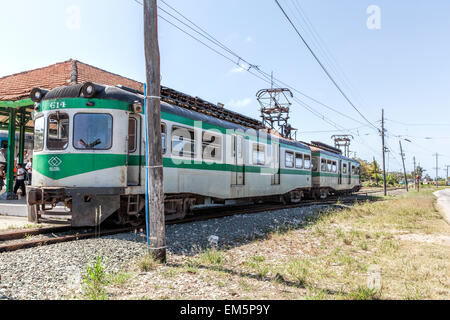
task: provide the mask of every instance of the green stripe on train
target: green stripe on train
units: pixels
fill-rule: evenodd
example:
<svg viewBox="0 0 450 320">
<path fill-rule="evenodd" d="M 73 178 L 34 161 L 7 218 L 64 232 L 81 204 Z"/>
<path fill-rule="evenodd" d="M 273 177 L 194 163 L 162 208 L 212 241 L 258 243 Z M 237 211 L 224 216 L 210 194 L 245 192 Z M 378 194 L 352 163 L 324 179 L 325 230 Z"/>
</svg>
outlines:
<svg viewBox="0 0 450 320">
<path fill-rule="evenodd" d="M 33 170 L 45 176 L 54 180 L 58 180 L 86 173 L 122 166 L 126 166 L 128 160 L 128 165 L 133 166 L 141 166 L 145 164 L 145 157 L 139 156 L 130 156 L 129 160 L 127 155 L 102 154 L 53 154 L 49 155 L 34 155 Z M 240 172 L 244 170 L 247 173 L 257 173 L 270 175 L 276 173 L 276 170 L 268 167 L 250 166 L 239 166 L 227 164 L 187 161 L 179 161 L 168 158 L 163 158 L 163 166 L 166 168 L 174 168 L 196 170 Z M 280 174 L 285 175 L 310 175 L 310 171 L 287 169 L 280 169 Z"/>
<path fill-rule="evenodd" d="M 125 165 L 127 160 L 127 155 L 107 154 L 58 154 L 36 155 L 33 158 L 33 170 L 45 176 L 54 180 L 58 180 L 86 173 Z"/>
</svg>

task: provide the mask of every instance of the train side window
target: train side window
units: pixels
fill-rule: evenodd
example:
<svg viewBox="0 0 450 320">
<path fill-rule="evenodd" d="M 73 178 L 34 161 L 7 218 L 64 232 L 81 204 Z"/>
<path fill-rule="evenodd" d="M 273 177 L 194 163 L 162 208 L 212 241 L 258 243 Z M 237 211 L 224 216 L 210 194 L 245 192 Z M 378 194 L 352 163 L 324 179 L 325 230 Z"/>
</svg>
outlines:
<svg viewBox="0 0 450 320">
<path fill-rule="evenodd" d="M 295 167 L 298 169 L 302 169 L 304 168 L 303 155 L 304 154 L 296 153 L 295 158 L 296 156 L 295 163 Z"/>
<path fill-rule="evenodd" d="M 347 164 L 343 164 L 343 174 L 347 174 Z"/>
<path fill-rule="evenodd" d="M 253 144 L 253 164 L 256 165 L 261 165 L 261 166 L 265 165 L 265 146 L 260 144 Z"/>
<path fill-rule="evenodd" d="M 136 118 L 130 117 L 129 120 L 128 140 L 128 151 L 129 153 L 133 153 L 136 151 L 137 139 L 137 122 Z"/>
<path fill-rule="evenodd" d="M 332 161 L 330 160 L 327 161 L 327 166 L 328 172 L 333 172 Z"/>
<path fill-rule="evenodd" d="M 337 163 L 338 162 L 334 161 L 332 163 L 332 172 L 336 173 L 337 171 Z"/>
<path fill-rule="evenodd" d="M 311 156 L 309 155 L 304 155 L 304 169 L 308 169 L 307 170 L 311 169 Z M 316 167 L 317 169 L 317 164 Z M 316 169 L 315 171 L 317 171 Z"/>
<path fill-rule="evenodd" d="M 43 150 L 44 146 L 45 126 L 45 118 L 42 116 L 35 120 L 34 133 L 34 151 L 38 152 Z"/>
<path fill-rule="evenodd" d="M 213 134 L 208 132 L 204 132 L 203 134 L 202 145 L 203 159 L 214 160 L 218 161 L 221 159 L 222 155 L 222 137 L 216 134 Z"/>
<path fill-rule="evenodd" d="M 285 153 L 285 166 L 288 168 L 293 168 L 294 166 L 294 153 L 287 151 Z"/>
<path fill-rule="evenodd" d="M 175 125 L 172 129 L 172 155 L 176 156 L 194 159 L 196 155 L 195 148 L 195 134 L 194 130 L 181 127 L 175 127 Z"/>
<path fill-rule="evenodd" d="M 48 118 L 47 139 L 47 148 L 50 150 L 64 150 L 68 147 L 69 141 L 69 117 L 66 113 L 55 112 L 57 113 L 50 114 Z"/>
<path fill-rule="evenodd" d="M 325 159 L 321 159 L 321 171 L 323 172 L 327 172 L 327 160 Z"/>
<path fill-rule="evenodd" d="M 162 153 L 165 154 L 167 150 L 167 144 L 166 140 L 167 134 L 166 124 L 162 123 L 161 125 L 161 129 L 162 145 Z"/>
</svg>

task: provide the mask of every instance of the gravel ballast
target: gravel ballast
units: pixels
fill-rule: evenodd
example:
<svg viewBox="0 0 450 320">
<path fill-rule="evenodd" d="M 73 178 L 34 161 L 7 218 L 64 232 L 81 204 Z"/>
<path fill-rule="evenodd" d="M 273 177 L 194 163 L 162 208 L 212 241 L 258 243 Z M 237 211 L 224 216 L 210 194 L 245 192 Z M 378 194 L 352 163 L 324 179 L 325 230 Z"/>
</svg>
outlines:
<svg viewBox="0 0 450 320">
<path fill-rule="evenodd" d="M 0 254 L 0 299 L 24 300 L 47 299 L 70 299 L 80 292 L 82 275 L 87 265 L 93 263 L 98 257 L 102 257 L 107 272 L 116 272 L 125 271 L 133 260 L 140 257 L 146 253 L 146 240 L 144 234 L 138 232 L 122 234 L 100 238 L 58 244 Z M 211 236 L 217 242 L 219 247 L 232 247 L 262 236 L 271 230 L 287 225 L 295 226 L 303 223 L 307 217 L 311 217 L 325 206 L 313 206 L 315 207 L 288 209 L 249 215 L 241 215 L 186 224 L 174 225 L 167 226 L 166 232 L 169 260 L 171 255 L 188 255 L 195 254 L 199 249 L 210 245 Z"/>
</svg>

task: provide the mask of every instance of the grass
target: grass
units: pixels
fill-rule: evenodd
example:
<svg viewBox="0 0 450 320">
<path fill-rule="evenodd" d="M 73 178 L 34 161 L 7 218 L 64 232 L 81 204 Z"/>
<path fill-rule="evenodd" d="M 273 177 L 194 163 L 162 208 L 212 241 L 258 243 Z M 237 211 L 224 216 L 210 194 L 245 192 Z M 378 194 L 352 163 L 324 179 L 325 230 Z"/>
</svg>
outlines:
<svg viewBox="0 0 450 320">
<path fill-rule="evenodd" d="M 450 237 L 450 228 L 434 208 L 435 199 L 432 193 L 436 189 L 429 189 L 420 193 L 414 192 L 404 196 L 381 198 L 386 201 L 360 204 L 348 208 L 324 210 L 300 226 L 282 226 L 253 241 L 229 249 L 204 248 L 192 257 L 172 256 L 173 262 L 156 271 L 158 264 L 147 257 L 137 261 L 140 270 L 145 271 L 150 282 L 149 289 L 139 295 L 155 299 L 175 299 L 180 296 L 189 299 L 306 299 L 317 300 L 332 299 L 365 300 L 388 299 L 450 299 L 450 246 L 437 241 L 422 242 L 423 237 L 433 240 L 443 236 Z M 128 287 L 128 291 L 135 292 L 134 287 Z M 122 283 L 127 286 L 127 279 Z"/>
<path fill-rule="evenodd" d="M 160 264 L 159 262 L 154 259 L 151 255 L 148 254 L 138 259 L 137 262 L 138 266 L 140 271 L 145 272 L 149 272 L 156 269 Z"/>
<path fill-rule="evenodd" d="M 102 258 L 98 257 L 96 261 L 92 264 L 86 266 L 85 274 L 82 283 L 83 295 L 86 299 L 91 300 L 107 300 L 108 298 L 107 292 L 105 286 L 108 283 L 107 278 L 107 274 L 104 268 Z"/>
</svg>

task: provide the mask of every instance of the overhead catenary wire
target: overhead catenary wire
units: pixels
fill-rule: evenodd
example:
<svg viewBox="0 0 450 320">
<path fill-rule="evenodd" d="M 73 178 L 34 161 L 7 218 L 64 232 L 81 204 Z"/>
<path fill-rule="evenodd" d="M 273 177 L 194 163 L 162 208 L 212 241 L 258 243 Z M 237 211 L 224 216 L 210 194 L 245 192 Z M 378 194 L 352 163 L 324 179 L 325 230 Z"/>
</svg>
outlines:
<svg viewBox="0 0 450 320">
<path fill-rule="evenodd" d="M 225 52 L 226 53 L 221 52 L 217 49 L 201 40 L 197 37 L 174 22 L 165 17 L 161 14 L 157 15 L 164 21 L 212 51 L 230 62 L 240 67 L 257 78 L 264 82 L 281 88 L 280 84 L 291 89 L 296 92 L 321 105 L 341 115 L 365 126 L 368 126 L 366 124 L 347 115 L 305 94 L 293 87 L 265 72 L 258 66 L 249 62 L 245 59 L 235 53 L 207 32 L 164 1 L 160 1 L 165 4 L 201 31 L 202 32 L 196 31 L 193 28 L 171 14 L 168 15 L 183 25 L 194 31 L 205 39 Z M 357 136 L 360 134 L 353 131 L 356 129 L 347 129 L 339 125 L 322 114 L 310 106 L 305 102 L 294 96 L 294 99 L 298 104 L 323 121 L 337 129 L 337 132 L 349 132 Z M 377 152 L 364 142 L 358 142 L 363 146 L 372 150 L 372 152 Z M 133 1 L 141 5 L 143 4 L 139 1 L 135 0 Z M 241 62 L 245 63 L 247 65 L 242 67 Z M 168 10 L 160 10 L 165 14 Z M 236 60 L 227 55 L 232 55 Z"/>
<path fill-rule="evenodd" d="M 281 5 L 278 0 L 274 0 L 288 21 L 292 26 L 302 41 L 311 53 L 315 59 L 319 64 L 328 77 L 336 87 L 338 90 L 347 101 L 357 112 L 362 118 L 374 128 L 378 131 L 381 130 L 376 127 L 373 123 L 368 120 L 356 106 L 350 99 L 333 77 L 325 66 L 301 34 L 298 29 L 284 9 Z"/>
<path fill-rule="evenodd" d="M 187 18 L 178 11 L 164 1 L 161 1 L 199 29 L 207 35 L 204 35 L 176 18 L 172 15 L 169 15 L 198 34 L 203 36 L 204 38 L 218 46 L 227 52 L 238 58 L 237 62 L 196 37 L 181 27 L 170 21 L 159 13 L 160 18 L 206 47 L 234 64 L 239 66 L 254 76 L 267 83 L 279 82 L 278 86 L 281 87 L 280 84 L 288 87 L 294 91 L 325 107 L 346 117 L 361 124 L 364 123 L 352 118 L 345 114 L 303 93 L 297 89 L 285 83 L 263 71 L 257 66 L 248 62 L 247 60 L 236 54 L 234 52 L 201 28 L 191 20 Z M 297 102 L 303 107 L 324 121 L 336 128 L 345 132 L 349 131 L 342 127 L 339 128 L 336 123 L 319 113 L 302 101 L 296 98 Z M 248 68 L 244 68 L 240 63 L 241 61 L 248 65 Z M 133 0 L 138 4 L 143 5 L 139 0 Z M 165 12 L 167 10 L 161 10 Z"/>
</svg>

